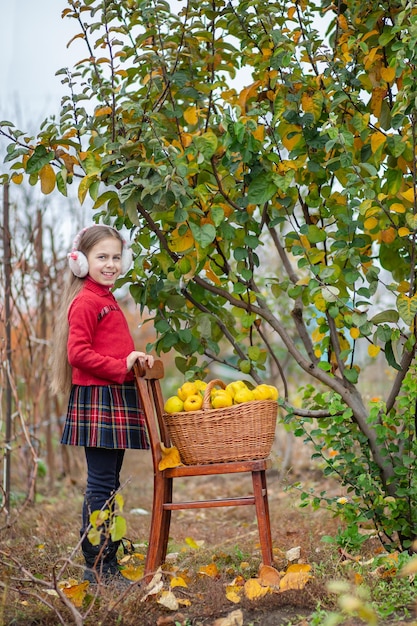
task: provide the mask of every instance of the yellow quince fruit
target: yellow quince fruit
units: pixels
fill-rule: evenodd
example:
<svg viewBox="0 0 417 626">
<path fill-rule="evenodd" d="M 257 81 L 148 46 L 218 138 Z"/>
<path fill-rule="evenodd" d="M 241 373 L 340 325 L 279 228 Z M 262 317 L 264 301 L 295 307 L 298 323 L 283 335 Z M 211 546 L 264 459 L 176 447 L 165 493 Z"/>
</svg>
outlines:
<svg viewBox="0 0 417 626">
<path fill-rule="evenodd" d="M 228 384 L 225 389 L 234 397 L 236 393 L 239 389 L 248 389 L 246 383 L 241 380 L 237 380 L 239 381 L 234 381 Z"/>
<path fill-rule="evenodd" d="M 279 395 L 278 389 L 274 386 L 272 385 L 266 385 L 269 387 L 270 393 L 270 399 L 275 401 L 278 399 Z"/>
<path fill-rule="evenodd" d="M 203 403 L 203 399 L 200 393 L 190 395 L 185 399 L 184 404 L 184 411 L 196 411 L 200 409 L 201 409 Z"/>
<path fill-rule="evenodd" d="M 195 382 L 187 381 L 178 389 L 177 394 L 182 401 L 185 401 L 189 396 L 194 395 L 198 393 L 198 389 Z"/>
<path fill-rule="evenodd" d="M 263 384 L 259 384 L 253 389 L 254 399 L 257 400 L 266 400 L 271 399 L 271 391 L 268 386 L 269 385 Z"/>
<path fill-rule="evenodd" d="M 247 387 L 245 385 L 245 388 L 241 388 L 237 390 L 235 394 L 233 399 L 235 404 L 239 404 L 251 401 L 255 400 L 254 399 L 254 395 L 252 391 Z"/>
<path fill-rule="evenodd" d="M 164 407 L 164 411 L 169 414 L 177 412 L 182 412 L 184 409 L 184 404 L 182 400 L 177 396 L 170 396 L 165 403 Z"/>
<path fill-rule="evenodd" d="M 233 405 L 233 399 L 231 395 L 228 391 L 224 390 L 217 390 L 217 393 L 212 397 L 211 402 L 212 407 L 216 409 L 221 408 L 229 407 Z"/>
<path fill-rule="evenodd" d="M 207 384 L 205 381 L 197 380 L 194 383 L 198 390 L 199 391 L 204 392 L 207 386 Z"/>
</svg>

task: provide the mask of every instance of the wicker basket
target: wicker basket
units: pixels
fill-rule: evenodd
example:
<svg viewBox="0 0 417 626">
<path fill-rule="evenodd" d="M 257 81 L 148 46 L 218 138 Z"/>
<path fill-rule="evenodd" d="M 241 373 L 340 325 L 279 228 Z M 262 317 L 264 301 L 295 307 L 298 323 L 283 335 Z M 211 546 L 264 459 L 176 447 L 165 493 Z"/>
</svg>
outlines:
<svg viewBox="0 0 417 626">
<path fill-rule="evenodd" d="M 216 379 L 209 382 L 205 389 L 202 410 L 164 414 L 164 419 L 168 429 L 172 443 L 179 451 L 182 462 L 186 465 L 195 464 L 238 461 L 267 458 L 270 453 L 275 434 L 278 405 L 277 401 L 267 400 L 261 400 L 251 401 L 225 408 L 214 409 L 210 407 L 210 393 L 215 385 L 225 388 L 225 384 L 220 380 Z"/>
</svg>

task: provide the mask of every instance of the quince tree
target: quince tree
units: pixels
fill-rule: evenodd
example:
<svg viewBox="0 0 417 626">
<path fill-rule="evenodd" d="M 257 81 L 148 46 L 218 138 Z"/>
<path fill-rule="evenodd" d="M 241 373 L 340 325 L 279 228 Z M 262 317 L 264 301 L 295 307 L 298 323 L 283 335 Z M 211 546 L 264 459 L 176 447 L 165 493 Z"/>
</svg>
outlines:
<svg viewBox="0 0 417 626">
<path fill-rule="evenodd" d="M 62 16 L 74 21 L 74 40 L 85 42 L 86 54 L 74 68 L 58 70 L 68 88 L 59 119 L 47 119 L 36 137 L 28 137 L 9 122 L 0 123 L 0 135 L 8 141 L 9 178 L 18 184 L 26 174 L 31 184 L 39 183 L 46 194 L 57 188 L 65 196 L 69 185 L 76 185 L 80 202 L 91 197 L 95 220 L 130 229 L 135 265 L 125 279 L 136 302 L 152 313 L 157 336 L 156 351 L 177 350 L 177 367 L 191 378 L 211 362 L 225 363 L 261 382 L 267 364 L 281 376 L 282 401 L 290 417 L 299 415 L 296 433 L 309 438 L 326 463 L 326 472 L 338 475 L 351 497 L 343 512 L 353 520 L 372 519 L 385 542 L 408 547 L 414 538 L 417 512 L 416 452 L 412 378 L 407 379 L 416 351 L 417 117 L 417 25 L 415 4 L 406 0 L 332 3 L 328 0 L 180 0 L 174 5 L 162 0 L 68 0 Z M 291 407 L 283 360 L 310 378 L 302 408 Z M 363 366 L 377 358 L 383 376 L 381 402 L 372 401 Z M 314 417 L 319 420 L 313 431 L 308 424 Z"/>
</svg>

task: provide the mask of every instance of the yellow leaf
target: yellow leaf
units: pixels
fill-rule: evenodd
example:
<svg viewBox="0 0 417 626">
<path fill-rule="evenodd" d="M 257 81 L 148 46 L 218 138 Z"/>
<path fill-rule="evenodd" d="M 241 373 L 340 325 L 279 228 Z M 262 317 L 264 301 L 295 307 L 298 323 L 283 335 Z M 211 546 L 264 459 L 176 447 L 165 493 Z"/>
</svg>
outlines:
<svg viewBox="0 0 417 626">
<path fill-rule="evenodd" d="M 395 240 L 396 236 L 396 232 L 394 228 L 393 227 L 389 227 L 389 228 L 382 230 L 379 235 L 380 240 L 384 242 L 385 243 L 391 243 Z"/>
<path fill-rule="evenodd" d="M 75 585 L 70 584 L 67 586 L 63 586 L 62 590 L 65 595 L 72 603 L 76 607 L 81 607 L 83 603 L 89 585 L 89 581 L 83 581 L 85 582 L 74 584 Z"/>
<path fill-rule="evenodd" d="M 341 15 L 338 15 L 338 23 L 341 29 L 345 31 L 347 31 L 349 28 L 348 23 L 344 15 L 343 14 L 339 14 Z"/>
<path fill-rule="evenodd" d="M 373 154 L 375 154 L 380 146 L 382 146 L 386 141 L 386 137 L 383 133 L 379 132 L 376 132 L 372 134 L 371 139 L 371 149 Z"/>
<path fill-rule="evenodd" d="M 405 213 L 406 210 L 403 204 L 398 203 L 394 203 L 389 207 L 390 209 L 390 211 L 392 211 L 396 213 Z"/>
<path fill-rule="evenodd" d="M 257 96 L 257 92 L 258 88 L 262 83 L 261 81 L 255 81 L 255 82 L 242 90 L 239 95 L 238 102 L 239 105 L 242 110 L 245 110 L 246 106 L 248 100 Z"/>
<path fill-rule="evenodd" d="M 23 174 L 14 172 L 16 173 L 14 173 L 12 174 L 11 179 L 14 183 L 18 185 L 22 183 L 23 179 Z"/>
<path fill-rule="evenodd" d="M 41 190 L 46 196 L 53 191 L 55 187 L 56 176 L 52 166 L 49 163 L 43 166 L 39 172 L 39 176 L 41 183 Z"/>
<path fill-rule="evenodd" d="M 240 587 L 232 585 L 226 587 L 226 598 L 230 601 L 234 603 L 239 603 L 241 600 L 239 593 L 241 591 L 241 587 Z"/>
<path fill-rule="evenodd" d="M 368 230 L 372 230 L 377 227 L 379 222 L 378 221 L 375 217 L 369 217 L 371 218 L 367 218 L 364 223 L 364 227 Z"/>
<path fill-rule="evenodd" d="M 411 187 L 404 192 L 400 192 L 400 195 L 406 200 L 411 203 L 415 202 L 414 201 L 415 195 L 415 191 L 414 187 Z"/>
<path fill-rule="evenodd" d="M 191 249 L 195 246 L 195 241 L 190 229 L 188 229 L 185 233 L 180 235 L 178 228 L 175 228 L 170 234 L 169 238 L 168 245 L 171 251 L 178 253 L 184 252 Z"/>
<path fill-rule="evenodd" d="M 374 358 L 379 354 L 380 350 L 380 346 L 377 346 L 373 344 L 372 344 L 368 346 L 368 353 L 371 358 Z"/>
<path fill-rule="evenodd" d="M 95 110 L 94 115 L 96 117 L 107 115 L 111 115 L 112 113 L 112 108 L 108 106 L 103 106 L 105 107 L 101 107 Z"/>
<path fill-rule="evenodd" d="M 123 511 L 124 503 L 124 498 L 122 494 L 118 493 L 117 493 L 114 498 L 115 502 L 117 505 L 120 511 Z"/>
<path fill-rule="evenodd" d="M 186 537 L 185 540 L 186 544 L 190 547 L 194 549 L 199 549 L 200 547 L 198 543 L 192 538 L 190 537 Z"/>
<path fill-rule="evenodd" d="M 179 605 L 188 607 L 191 606 L 191 601 L 189 599 L 185 599 L 177 598 L 177 601 Z"/>
<path fill-rule="evenodd" d="M 188 147 L 192 142 L 192 136 L 190 133 L 182 132 L 180 134 L 181 142 L 183 147 Z"/>
<path fill-rule="evenodd" d="M 293 564 L 288 567 L 286 572 L 280 583 L 280 591 L 284 591 L 292 589 L 303 589 L 306 584 L 312 577 L 311 573 L 310 575 L 311 566 L 307 564 Z"/>
<path fill-rule="evenodd" d="M 249 579 L 244 586 L 244 592 L 246 597 L 250 600 L 255 600 L 260 598 L 266 595 L 269 591 L 269 587 L 265 587 L 260 584 L 257 579 Z"/>
<path fill-rule="evenodd" d="M 270 566 L 262 565 L 259 572 L 259 581 L 262 586 L 275 587 L 280 587 L 280 575 L 277 569 Z"/>
<path fill-rule="evenodd" d="M 397 289 L 398 292 L 407 294 L 410 290 L 410 285 L 409 281 L 403 280 L 398 284 Z"/>
<path fill-rule="evenodd" d="M 382 68 L 381 69 L 381 75 L 382 79 L 389 83 L 393 81 L 395 77 L 395 68 L 393 67 L 384 67 Z"/>
<path fill-rule="evenodd" d="M 324 250 L 320 250 L 317 248 L 313 248 L 311 249 L 306 251 L 306 255 L 310 263 L 314 265 L 315 264 L 319 263 L 325 258 L 325 254 L 326 254 Z"/>
<path fill-rule="evenodd" d="M 160 441 L 160 445 L 162 453 L 162 458 L 158 465 L 158 470 L 163 471 L 164 469 L 177 467 L 183 465 L 181 461 L 180 455 L 178 450 L 175 446 L 168 448 Z"/>
<path fill-rule="evenodd" d="M 313 115 L 314 120 L 317 121 L 320 117 L 322 110 L 324 97 L 320 90 L 312 93 L 308 92 L 304 92 L 301 97 L 301 104 L 304 111 Z"/>
<path fill-rule="evenodd" d="M 207 575 L 211 578 L 216 578 L 219 576 L 219 572 L 216 564 L 215 563 L 211 563 L 206 566 L 204 566 L 200 567 L 199 572 L 201 574 Z"/>
<path fill-rule="evenodd" d="M 180 587 L 188 587 L 187 583 L 185 581 L 182 577 L 173 577 L 170 582 L 170 586 L 171 588 Z"/>
<path fill-rule="evenodd" d="M 198 112 L 196 107 L 188 107 L 184 112 L 184 118 L 187 124 L 192 125 L 193 125 L 197 124 L 198 120 Z"/>
<path fill-rule="evenodd" d="M 410 230 L 406 227 L 401 227 L 398 229 L 398 233 L 399 237 L 405 237 L 409 236 L 410 232 Z"/>
<path fill-rule="evenodd" d="M 311 334 L 311 337 L 314 343 L 317 343 L 323 339 L 326 335 L 320 331 L 319 327 L 317 325 L 317 329 L 316 327 Z"/>
<path fill-rule="evenodd" d="M 350 329 L 350 335 L 352 339 L 357 339 L 360 335 L 360 331 L 358 328 L 354 327 Z"/>
<path fill-rule="evenodd" d="M 301 128 L 300 126 L 294 125 L 288 124 L 290 125 L 286 125 L 286 131 L 283 135 L 282 142 L 285 148 L 289 151 L 293 150 L 302 139 Z"/>
<path fill-rule="evenodd" d="M 262 142 L 264 140 L 265 134 L 265 127 L 263 124 L 259 124 L 256 129 L 252 134 L 254 138 Z"/>
<path fill-rule="evenodd" d="M 133 581 L 137 581 L 143 578 L 144 574 L 144 564 L 136 564 L 132 562 L 124 565 L 121 571 L 122 576 L 127 579 Z"/>
</svg>

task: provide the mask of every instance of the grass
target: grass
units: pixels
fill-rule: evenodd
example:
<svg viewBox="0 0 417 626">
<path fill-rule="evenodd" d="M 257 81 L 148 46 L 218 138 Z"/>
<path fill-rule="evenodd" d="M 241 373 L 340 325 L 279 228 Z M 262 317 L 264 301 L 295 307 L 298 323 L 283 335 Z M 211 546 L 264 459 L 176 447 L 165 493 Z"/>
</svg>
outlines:
<svg viewBox="0 0 417 626">
<path fill-rule="evenodd" d="M 82 579 L 82 562 L 79 552 L 73 552 L 79 538 L 79 513 L 81 508 L 83 480 L 80 476 L 80 483 L 58 481 L 53 490 L 40 486 L 38 501 L 19 512 L 20 500 L 16 500 L 10 526 L 1 528 L 0 567 L 0 625 L 9 626 L 75 624 L 79 626 L 155 626 L 160 623 L 169 626 L 212 626 L 215 621 L 235 611 L 242 610 L 243 626 L 310 626 L 415 624 L 417 590 L 412 576 L 398 576 L 407 555 L 401 555 L 398 559 L 382 554 L 378 542 L 371 538 L 364 544 L 361 554 L 348 559 L 341 556 L 334 544 L 322 543 L 320 538 L 336 530 L 340 521 L 329 518 L 325 512 L 307 512 L 299 507 L 291 495 L 283 495 L 273 483 L 270 503 L 277 571 L 284 572 L 288 565 L 286 550 L 300 544 L 304 562 L 311 564 L 313 577 L 304 588 L 282 592 L 272 591 L 260 598 L 250 600 L 242 593 L 236 605 L 225 596 L 227 587 L 234 584 L 243 586 L 247 580 L 257 578 L 260 559 L 254 514 L 241 512 L 241 506 L 211 515 L 203 513 L 172 517 L 170 552 L 174 554 L 161 578 L 161 590 L 146 597 L 145 585 L 139 583 L 124 591 L 110 587 L 102 589 L 95 595 L 87 590 L 77 608 L 57 587 L 54 575 L 63 567 L 59 580 Z M 138 506 L 151 509 L 152 486 L 147 467 L 143 469 L 149 480 L 144 480 L 139 466 L 135 465 L 136 476 L 126 487 L 126 499 L 133 509 Z M 128 535 L 139 552 L 145 553 L 150 516 L 130 514 L 127 506 Z M 171 592 L 181 602 L 174 610 L 160 603 L 163 593 Z M 170 587 L 173 578 L 185 580 L 186 587 Z M 203 490 L 216 489 L 216 485 L 204 483 Z M 194 540 L 201 545 L 198 549 L 190 547 Z M 217 566 L 212 570 L 206 566 Z"/>
</svg>

